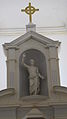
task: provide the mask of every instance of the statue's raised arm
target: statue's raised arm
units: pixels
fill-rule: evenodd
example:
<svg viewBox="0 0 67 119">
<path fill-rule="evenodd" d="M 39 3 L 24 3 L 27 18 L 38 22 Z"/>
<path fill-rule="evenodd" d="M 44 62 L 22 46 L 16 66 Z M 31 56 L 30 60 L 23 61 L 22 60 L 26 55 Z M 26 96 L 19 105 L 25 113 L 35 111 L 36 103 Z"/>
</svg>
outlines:
<svg viewBox="0 0 67 119">
<path fill-rule="evenodd" d="M 29 68 L 29 64 L 28 66 L 25 62 L 24 63 L 26 55 L 24 53 L 22 59 L 22 64 L 27 68 Z"/>
<path fill-rule="evenodd" d="M 37 71 L 38 75 L 41 79 L 45 79 L 44 76 L 42 76 L 39 72 L 37 67 Z"/>
</svg>

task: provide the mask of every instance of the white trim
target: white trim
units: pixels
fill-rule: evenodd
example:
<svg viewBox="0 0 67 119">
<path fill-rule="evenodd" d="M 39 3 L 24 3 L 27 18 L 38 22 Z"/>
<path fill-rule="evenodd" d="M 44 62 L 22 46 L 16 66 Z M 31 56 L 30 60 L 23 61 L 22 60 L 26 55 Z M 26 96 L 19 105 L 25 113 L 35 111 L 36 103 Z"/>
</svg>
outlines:
<svg viewBox="0 0 67 119">
<path fill-rule="evenodd" d="M 50 35 L 48 34 L 67 34 L 67 27 L 65 26 L 52 26 L 50 27 L 39 27 L 35 28 L 38 29 L 36 31 L 41 34 L 43 35 L 44 34 L 45 35 L 46 34 Z M 0 28 L 0 35 L 3 36 L 20 36 L 24 34 L 25 32 L 26 34 L 26 29 L 24 28 Z"/>
</svg>

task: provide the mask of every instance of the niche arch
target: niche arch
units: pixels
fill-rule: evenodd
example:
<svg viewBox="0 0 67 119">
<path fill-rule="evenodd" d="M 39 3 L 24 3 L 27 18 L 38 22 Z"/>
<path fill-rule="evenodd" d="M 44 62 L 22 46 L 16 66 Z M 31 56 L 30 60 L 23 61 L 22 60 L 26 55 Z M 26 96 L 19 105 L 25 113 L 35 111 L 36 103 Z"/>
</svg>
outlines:
<svg viewBox="0 0 67 119">
<path fill-rule="evenodd" d="M 47 77 L 47 71 L 46 62 L 46 58 L 44 54 L 39 50 L 35 49 L 27 49 L 29 50 L 24 50 L 26 51 L 22 52 L 19 58 L 19 75 L 20 73 L 19 78 L 19 83 L 20 87 L 19 85 L 20 89 L 20 97 L 25 96 L 29 96 L 30 95 L 29 92 L 29 77 L 28 79 L 29 75 L 27 70 L 22 64 L 22 58 L 23 54 L 27 54 L 26 55 L 25 63 L 29 65 L 30 65 L 30 59 L 34 59 L 35 63 L 35 64 L 38 68 L 40 73 L 42 74 L 40 75 L 42 75 L 46 78 L 44 80 L 40 80 L 40 91 L 39 95 L 41 95 L 48 96 L 48 92 Z"/>
</svg>

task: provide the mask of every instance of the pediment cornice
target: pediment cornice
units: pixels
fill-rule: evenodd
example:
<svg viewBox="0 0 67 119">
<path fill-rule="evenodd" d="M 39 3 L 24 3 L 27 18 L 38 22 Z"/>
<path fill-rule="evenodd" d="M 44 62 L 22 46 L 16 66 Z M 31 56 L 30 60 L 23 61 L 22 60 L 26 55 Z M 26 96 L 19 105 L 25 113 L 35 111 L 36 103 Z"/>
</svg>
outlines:
<svg viewBox="0 0 67 119">
<path fill-rule="evenodd" d="M 49 47 L 53 47 L 54 46 L 59 47 L 60 43 L 59 41 L 54 41 L 51 39 L 41 35 L 35 32 L 31 31 L 29 32 L 28 32 L 23 35 L 19 37 L 13 41 L 9 43 L 5 43 L 3 46 L 7 48 L 8 47 L 18 47 L 22 44 L 26 42 L 31 39 L 32 39 L 45 45 Z"/>
</svg>

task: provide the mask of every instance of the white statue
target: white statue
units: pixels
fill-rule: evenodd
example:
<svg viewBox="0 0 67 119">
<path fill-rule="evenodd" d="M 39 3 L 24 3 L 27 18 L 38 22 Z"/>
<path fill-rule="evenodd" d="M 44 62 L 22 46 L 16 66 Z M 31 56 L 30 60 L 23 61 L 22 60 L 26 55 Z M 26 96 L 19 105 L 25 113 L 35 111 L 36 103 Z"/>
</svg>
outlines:
<svg viewBox="0 0 67 119">
<path fill-rule="evenodd" d="M 29 77 L 29 87 L 30 85 L 29 90 L 30 88 L 29 92 L 30 90 L 30 95 L 35 95 L 39 94 L 40 90 L 40 79 L 38 78 L 44 79 L 44 77 L 39 73 L 38 69 L 39 68 L 35 66 L 35 62 L 34 59 L 30 59 L 30 66 L 28 65 L 24 62 L 26 55 L 24 53 L 22 59 L 22 64 L 28 69 Z"/>
</svg>

